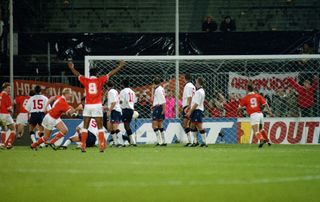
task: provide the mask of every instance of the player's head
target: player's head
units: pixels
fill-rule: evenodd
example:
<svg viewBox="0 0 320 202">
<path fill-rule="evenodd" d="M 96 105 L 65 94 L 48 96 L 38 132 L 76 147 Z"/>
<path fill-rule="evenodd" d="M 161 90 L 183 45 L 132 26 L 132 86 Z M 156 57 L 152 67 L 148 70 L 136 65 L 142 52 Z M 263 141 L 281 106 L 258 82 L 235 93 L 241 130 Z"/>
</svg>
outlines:
<svg viewBox="0 0 320 202">
<path fill-rule="evenodd" d="M 255 89 L 254 88 L 252 84 L 248 84 L 247 87 L 247 91 L 250 92 L 254 92 Z"/>
<path fill-rule="evenodd" d="M 114 87 L 114 82 L 110 80 L 107 82 L 107 87 L 111 89 L 112 88 Z"/>
<path fill-rule="evenodd" d="M 310 80 L 307 79 L 303 81 L 303 85 L 306 89 L 307 88 L 311 87 L 311 83 Z"/>
<path fill-rule="evenodd" d="M 161 82 L 160 78 L 159 77 L 155 77 L 153 80 L 153 82 L 155 85 L 159 85 Z"/>
<path fill-rule="evenodd" d="M 30 96 L 34 96 L 35 95 L 35 91 L 34 90 L 30 90 L 29 95 Z"/>
<path fill-rule="evenodd" d="M 126 79 L 122 80 L 122 83 L 123 87 L 127 88 L 130 87 L 130 80 L 129 79 Z"/>
<path fill-rule="evenodd" d="M 192 77 L 190 73 L 186 73 L 188 74 L 185 74 L 185 80 L 187 81 L 191 81 L 192 79 Z"/>
<path fill-rule="evenodd" d="M 36 94 L 40 94 L 42 90 L 40 86 L 38 85 L 36 86 L 35 86 L 34 90 Z"/>
<path fill-rule="evenodd" d="M 196 84 L 197 88 L 203 87 L 204 83 L 204 79 L 202 77 L 198 77 L 196 81 Z"/>
<path fill-rule="evenodd" d="M 72 97 L 72 90 L 69 88 L 65 88 L 62 90 L 62 94 L 65 98 L 66 96 L 66 99 L 68 99 Z"/>
<path fill-rule="evenodd" d="M 10 83 L 6 82 L 2 84 L 2 90 L 8 92 L 9 93 L 11 89 Z"/>
<path fill-rule="evenodd" d="M 90 76 L 97 76 L 98 70 L 97 72 L 97 68 L 90 68 L 89 72 L 90 74 Z"/>
</svg>

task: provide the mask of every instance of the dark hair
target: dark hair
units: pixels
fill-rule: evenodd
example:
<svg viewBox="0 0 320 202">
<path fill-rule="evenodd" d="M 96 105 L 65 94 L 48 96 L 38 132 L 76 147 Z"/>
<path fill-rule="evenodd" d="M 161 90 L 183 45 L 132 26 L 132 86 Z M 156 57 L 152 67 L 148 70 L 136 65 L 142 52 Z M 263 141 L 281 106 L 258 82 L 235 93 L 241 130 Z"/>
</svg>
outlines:
<svg viewBox="0 0 320 202">
<path fill-rule="evenodd" d="M 114 87 L 114 82 L 110 80 L 107 82 L 107 86 L 110 87 Z"/>
<path fill-rule="evenodd" d="M 91 68 L 89 71 L 90 75 L 92 76 L 96 76 L 97 74 L 97 68 Z"/>
<path fill-rule="evenodd" d="M 130 80 L 128 79 L 123 79 L 122 81 L 122 85 L 126 88 L 130 86 Z"/>
<path fill-rule="evenodd" d="M 29 95 L 30 96 L 34 96 L 35 95 L 35 91 L 34 90 L 30 90 Z"/>
<path fill-rule="evenodd" d="M 153 80 L 153 83 L 157 85 L 161 83 L 161 81 L 159 77 L 155 77 Z"/>
<path fill-rule="evenodd" d="M 186 73 L 188 74 L 185 74 L 185 78 L 187 81 L 191 81 L 192 79 L 192 77 L 190 73 Z"/>
<path fill-rule="evenodd" d="M 36 94 L 40 94 L 42 89 L 41 88 L 38 84 L 37 86 L 35 86 L 34 90 Z"/>
<path fill-rule="evenodd" d="M 248 86 L 247 84 L 247 89 L 249 92 L 253 92 L 254 91 L 254 87 L 250 84 Z"/>
<path fill-rule="evenodd" d="M 203 86 L 204 82 L 204 79 L 202 77 L 198 77 L 197 80 L 200 86 Z"/>
</svg>

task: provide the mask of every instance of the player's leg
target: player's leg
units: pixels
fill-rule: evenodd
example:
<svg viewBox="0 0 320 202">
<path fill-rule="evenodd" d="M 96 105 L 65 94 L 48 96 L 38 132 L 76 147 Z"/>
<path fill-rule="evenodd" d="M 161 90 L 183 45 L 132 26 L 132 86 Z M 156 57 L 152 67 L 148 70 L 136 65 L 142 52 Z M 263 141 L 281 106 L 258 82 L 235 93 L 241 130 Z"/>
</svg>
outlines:
<svg viewBox="0 0 320 202">
<path fill-rule="evenodd" d="M 81 150 L 82 152 L 86 152 L 86 142 L 88 135 L 88 129 L 90 122 L 91 117 L 83 117 L 83 127 L 81 131 Z"/>
<path fill-rule="evenodd" d="M 100 117 L 95 117 L 95 120 L 97 124 L 98 129 L 98 133 L 99 147 L 100 152 L 103 152 L 106 146 L 106 144 L 104 136 L 103 122 L 103 118 L 102 116 Z"/>
<path fill-rule="evenodd" d="M 14 141 L 16 137 L 15 123 L 14 122 L 11 116 L 9 115 L 7 115 L 6 124 L 7 122 L 7 128 L 9 129 L 10 133 L 10 134 L 5 144 L 7 148 L 7 149 L 11 149 L 13 146 Z"/>
<path fill-rule="evenodd" d="M 112 128 L 116 136 L 118 144 L 117 146 L 120 147 L 124 146 L 124 142 L 121 131 L 119 129 L 119 123 L 117 122 L 115 122 L 112 124 Z"/>
<path fill-rule="evenodd" d="M 202 140 L 202 144 L 199 146 L 204 147 L 208 147 L 206 138 L 206 134 L 204 128 L 203 129 L 203 124 L 204 123 L 200 122 L 196 124 L 196 127 L 197 129 L 200 133 Z"/>
<path fill-rule="evenodd" d="M 165 138 L 165 131 L 163 125 L 163 120 L 159 120 L 158 122 L 158 126 L 159 130 L 162 143 L 160 146 L 167 146 L 167 144 Z"/>
<path fill-rule="evenodd" d="M 182 121 L 182 126 L 184 129 L 185 133 L 187 137 L 187 144 L 184 146 L 190 146 L 192 144 L 191 133 L 190 123 L 189 118 L 188 120 L 185 116 Z"/>
<path fill-rule="evenodd" d="M 128 137 L 130 142 L 130 145 L 134 146 L 138 146 L 136 144 L 135 138 L 132 131 L 130 126 L 130 122 L 124 122 L 124 126 Z"/>
<path fill-rule="evenodd" d="M 50 140 L 49 145 L 54 149 L 56 149 L 55 145 L 54 145 L 56 141 L 57 141 L 61 138 L 65 136 L 68 132 L 68 129 L 64 122 L 60 119 L 58 123 L 55 126 L 55 128 L 57 128 L 59 132 L 55 135 L 55 137 Z"/>
<path fill-rule="evenodd" d="M 2 120 L 0 120 L 1 125 L 0 123 L 1 129 L 1 139 L 0 148 L 4 148 L 4 147 L 6 140 L 6 127 Z"/>
<path fill-rule="evenodd" d="M 31 144 L 31 149 L 35 149 L 36 150 L 39 145 L 45 142 L 47 142 L 47 141 L 50 137 L 52 130 L 50 129 L 45 128 L 44 131 L 44 135 L 41 137 L 35 142 Z"/>
<path fill-rule="evenodd" d="M 190 124 L 190 128 L 193 138 L 193 145 L 192 143 L 191 147 L 195 147 L 199 145 L 198 140 L 198 131 L 196 127 L 196 124 L 192 122 Z"/>
<path fill-rule="evenodd" d="M 263 120 L 263 116 L 260 121 L 259 128 L 260 133 L 265 141 L 270 147 L 271 145 L 271 144 L 267 134 L 265 130 L 264 131 Z"/>
<path fill-rule="evenodd" d="M 159 125 L 157 120 L 153 120 L 152 123 L 152 127 L 156 135 L 157 141 L 157 142 L 156 146 L 160 146 L 160 145 L 164 143 L 162 143 L 161 134 L 159 130 L 158 125 Z"/>
</svg>

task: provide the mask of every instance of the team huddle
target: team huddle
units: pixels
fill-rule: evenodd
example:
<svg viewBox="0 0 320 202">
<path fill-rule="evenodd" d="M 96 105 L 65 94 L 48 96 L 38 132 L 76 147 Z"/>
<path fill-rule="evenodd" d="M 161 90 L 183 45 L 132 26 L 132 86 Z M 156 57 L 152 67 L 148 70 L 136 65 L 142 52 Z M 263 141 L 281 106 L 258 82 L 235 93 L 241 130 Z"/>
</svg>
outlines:
<svg viewBox="0 0 320 202">
<path fill-rule="evenodd" d="M 118 73 L 125 65 L 125 61 L 120 61 L 119 65 L 107 74 L 99 77 L 95 68 L 90 69 L 90 77 L 86 77 L 82 75 L 76 70 L 72 61 L 68 61 L 68 66 L 74 75 L 78 77 L 80 83 L 84 86 L 86 95 L 83 103 L 80 107 L 83 111 L 83 120 L 80 125 L 76 128 L 76 133 L 58 147 L 65 149 L 73 142 L 77 142 L 82 152 L 86 152 L 86 148 L 97 145 L 100 152 L 104 152 L 107 146 L 106 131 L 110 132 L 111 140 L 115 146 L 120 147 L 124 146 L 124 140 L 128 141 L 130 145 L 137 146 L 130 126 L 134 113 L 134 105 L 137 100 L 135 92 L 130 87 L 130 83 L 129 79 L 123 79 L 122 84 L 123 88 L 119 93 L 115 88 L 114 83 L 108 79 Z M 68 104 L 68 100 L 73 96 L 71 89 L 67 88 L 63 89 L 61 96 L 53 96 L 49 98 L 41 94 L 41 86 L 36 86 L 29 96 L 25 96 L 15 100 L 15 103 L 20 106 L 20 111 L 14 124 L 11 114 L 13 111 L 10 95 L 11 87 L 9 83 L 4 83 L 0 95 L 0 106 L 1 148 L 11 149 L 16 136 L 16 129 L 18 138 L 23 135 L 25 125 L 29 123 L 29 133 L 32 141 L 31 148 L 35 150 L 39 147 L 47 145 L 57 150 L 56 142 L 68 133 L 68 128 L 61 118 L 62 115 L 71 116 L 77 112 L 78 108 L 75 109 Z M 194 86 L 190 73 L 185 75 L 185 83 L 182 98 L 182 123 L 187 139 L 186 147 L 208 147 L 205 130 L 203 126 L 203 115 L 205 98 L 204 81 L 202 77 L 198 77 Z M 247 112 L 250 116 L 253 133 L 260 141 L 259 148 L 267 143 L 270 147 L 271 144 L 266 133 L 263 129 L 263 116 L 261 106 L 265 106 L 271 117 L 272 113 L 266 101 L 262 96 L 255 92 L 252 85 L 248 85 L 248 94 L 241 99 L 238 111 L 245 107 Z M 165 135 L 165 130 L 163 124 L 165 118 L 166 104 L 166 95 L 160 78 L 157 77 L 153 79 L 152 102 L 152 127 L 156 136 L 157 140 L 156 146 L 167 146 Z M 107 105 L 103 106 L 103 87 L 106 82 L 107 88 Z M 126 136 L 120 131 L 119 125 L 123 121 Z M 57 130 L 54 136 L 50 140 L 53 130 Z M 108 122 L 104 128 L 104 121 Z M 10 137 L 6 137 L 8 132 Z"/>
</svg>

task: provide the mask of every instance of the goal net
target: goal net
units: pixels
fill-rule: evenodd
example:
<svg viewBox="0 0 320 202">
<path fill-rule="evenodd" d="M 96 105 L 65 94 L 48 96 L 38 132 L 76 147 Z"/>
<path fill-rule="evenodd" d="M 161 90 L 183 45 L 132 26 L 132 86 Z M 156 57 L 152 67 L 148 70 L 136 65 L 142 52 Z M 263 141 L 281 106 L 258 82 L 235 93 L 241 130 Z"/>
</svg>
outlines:
<svg viewBox="0 0 320 202">
<path fill-rule="evenodd" d="M 219 120 L 226 120 L 237 118 L 237 108 L 239 103 L 239 99 L 246 94 L 246 87 L 249 82 L 253 84 L 256 90 L 265 97 L 273 112 L 275 117 L 320 117 L 319 86 L 318 81 L 320 69 L 320 55 L 256 55 L 254 56 L 86 56 L 85 61 L 85 70 L 88 76 L 89 68 L 97 68 L 100 75 L 106 74 L 122 60 L 126 62 L 124 69 L 110 79 L 114 81 L 116 89 L 121 90 L 121 81 L 124 79 L 130 79 L 132 88 L 136 93 L 138 99 L 135 108 L 140 114 L 138 121 L 143 121 L 151 118 L 151 112 L 152 80 L 157 76 L 162 79 L 162 83 L 166 91 L 167 105 L 166 118 L 171 119 L 180 118 L 182 93 L 184 85 L 184 76 L 187 72 L 192 75 L 194 82 L 197 77 L 203 77 L 205 81 L 204 89 L 206 93 L 204 117 Z M 247 115 L 244 110 L 241 116 L 246 117 Z"/>
</svg>

